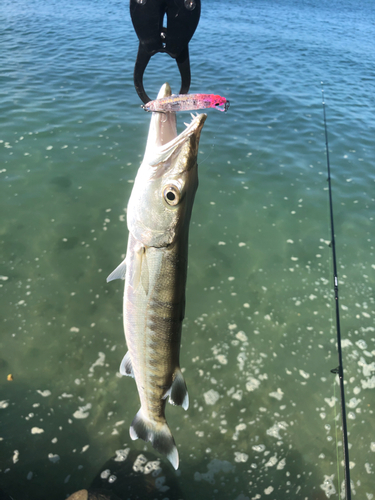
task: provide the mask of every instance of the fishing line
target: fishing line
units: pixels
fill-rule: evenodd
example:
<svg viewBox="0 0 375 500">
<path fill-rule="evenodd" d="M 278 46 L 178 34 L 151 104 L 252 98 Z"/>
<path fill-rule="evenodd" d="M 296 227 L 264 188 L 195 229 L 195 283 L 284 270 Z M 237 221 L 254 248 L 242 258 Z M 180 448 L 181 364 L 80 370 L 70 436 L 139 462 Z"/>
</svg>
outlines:
<svg viewBox="0 0 375 500">
<path fill-rule="evenodd" d="M 220 124 L 215 130 L 215 132 L 212 138 L 212 140 L 207 143 L 207 148 L 204 146 L 201 148 L 205 150 L 204 151 L 200 151 L 199 154 L 199 166 L 201 166 L 205 164 L 210 159 L 214 152 L 216 144 L 219 142 L 220 134 L 221 130 L 224 128 L 225 122 L 224 124 L 222 120 Z M 202 136 L 203 138 L 204 136 L 204 131 L 203 129 Z M 206 150 L 208 148 L 209 151 L 207 153 Z M 208 118 L 209 120 L 209 115 Z"/>
<path fill-rule="evenodd" d="M 325 104 L 323 82 L 321 82 L 322 88 L 322 102 L 324 122 L 325 138 L 326 156 L 327 162 L 329 203 L 330 217 L 331 243 L 333 262 L 334 293 L 336 309 L 336 324 L 337 342 L 338 358 L 339 364 L 337 368 L 330 371 L 338 375 L 340 388 L 341 410 L 343 442 L 344 462 L 345 484 L 345 490 L 346 500 L 351 500 L 351 493 L 350 474 L 349 459 L 348 440 L 345 403 L 344 382 L 344 375 L 342 357 L 341 335 L 340 324 L 338 286 L 335 240 L 334 227 L 333 204 L 332 197 L 331 174 L 330 162 L 329 155 L 328 136 Z"/>
</svg>

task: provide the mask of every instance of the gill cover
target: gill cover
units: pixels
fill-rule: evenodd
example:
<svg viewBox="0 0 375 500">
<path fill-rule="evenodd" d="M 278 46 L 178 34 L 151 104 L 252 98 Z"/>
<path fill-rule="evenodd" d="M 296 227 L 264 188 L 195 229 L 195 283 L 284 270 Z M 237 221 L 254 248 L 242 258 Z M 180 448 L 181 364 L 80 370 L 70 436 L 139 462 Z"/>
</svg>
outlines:
<svg viewBox="0 0 375 500">
<path fill-rule="evenodd" d="M 144 159 L 139 169 L 129 201 L 127 213 L 127 222 L 129 230 L 136 239 L 147 247 L 164 247 L 172 244 L 189 224 L 195 193 L 198 185 L 197 160 L 199 139 L 206 115 L 197 115 L 181 134 L 177 135 L 175 112 L 165 114 L 153 113 L 150 128 Z M 158 98 L 172 94 L 169 85 L 165 83 L 159 93 Z"/>
</svg>

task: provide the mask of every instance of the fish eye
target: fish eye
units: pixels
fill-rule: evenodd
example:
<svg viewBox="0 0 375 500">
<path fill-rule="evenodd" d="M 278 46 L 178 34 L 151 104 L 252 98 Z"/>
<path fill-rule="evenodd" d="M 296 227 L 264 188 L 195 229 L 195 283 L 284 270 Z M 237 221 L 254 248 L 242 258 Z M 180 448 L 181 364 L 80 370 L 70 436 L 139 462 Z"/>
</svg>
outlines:
<svg viewBox="0 0 375 500">
<path fill-rule="evenodd" d="M 177 205 L 179 203 L 180 199 L 180 192 L 176 186 L 172 184 L 170 184 L 165 187 L 163 191 L 163 195 L 165 200 L 168 205 L 173 206 Z"/>
</svg>

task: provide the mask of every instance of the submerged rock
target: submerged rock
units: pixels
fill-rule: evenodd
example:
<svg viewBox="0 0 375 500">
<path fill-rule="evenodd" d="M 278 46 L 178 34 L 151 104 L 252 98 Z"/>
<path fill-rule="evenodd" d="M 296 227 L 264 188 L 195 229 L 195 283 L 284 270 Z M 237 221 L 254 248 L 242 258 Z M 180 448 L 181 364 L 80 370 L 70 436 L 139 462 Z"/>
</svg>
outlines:
<svg viewBox="0 0 375 500">
<path fill-rule="evenodd" d="M 0 500 L 13 500 L 13 498 L 4 491 L 1 488 L 0 490 Z"/>
<path fill-rule="evenodd" d="M 172 468 L 168 462 L 161 460 L 151 452 L 140 452 L 127 448 L 120 450 L 116 450 L 116 456 L 110 459 L 103 467 L 92 483 L 91 488 L 105 489 L 115 493 L 122 499 L 143 500 L 146 498 L 158 499 L 163 500 L 166 496 L 177 500 L 183 498 L 178 483 L 178 474 Z"/>
<path fill-rule="evenodd" d="M 76 492 L 69 496 L 67 500 L 122 500 L 112 492 L 108 492 L 96 490 L 89 488 L 88 490 L 84 489 L 85 490 L 80 490 Z"/>
</svg>

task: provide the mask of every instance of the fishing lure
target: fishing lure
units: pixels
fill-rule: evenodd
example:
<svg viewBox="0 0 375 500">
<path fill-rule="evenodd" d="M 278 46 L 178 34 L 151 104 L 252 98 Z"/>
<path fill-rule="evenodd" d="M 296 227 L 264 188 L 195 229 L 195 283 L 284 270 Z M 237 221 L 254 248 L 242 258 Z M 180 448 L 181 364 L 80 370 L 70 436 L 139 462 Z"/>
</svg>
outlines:
<svg viewBox="0 0 375 500">
<path fill-rule="evenodd" d="M 225 113 L 229 107 L 229 101 L 225 98 L 218 95 L 208 94 L 178 94 L 180 95 L 173 94 L 173 95 L 150 101 L 142 106 L 145 111 L 152 112 L 160 112 L 165 113 L 169 112 L 190 111 L 208 108 L 215 108 Z"/>
</svg>

